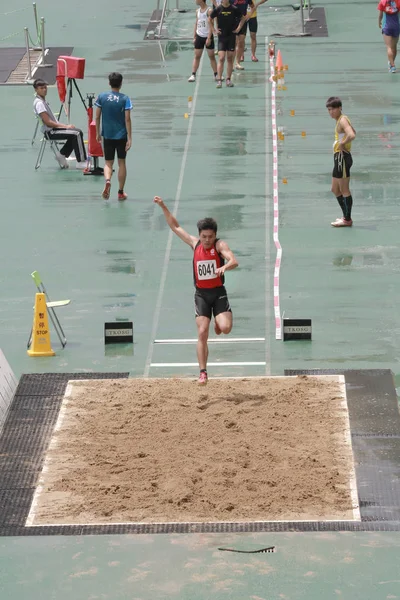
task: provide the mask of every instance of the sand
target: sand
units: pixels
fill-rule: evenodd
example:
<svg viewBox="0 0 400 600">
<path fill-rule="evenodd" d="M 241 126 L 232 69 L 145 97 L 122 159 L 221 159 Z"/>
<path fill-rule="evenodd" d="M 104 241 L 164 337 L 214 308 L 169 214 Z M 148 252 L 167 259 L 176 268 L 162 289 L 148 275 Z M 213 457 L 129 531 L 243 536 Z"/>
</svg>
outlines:
<svg viewBox="0 0 400 600">
<path fill-rule="evenodd" d="M 275 378 L 211 379 L 207 387 L 199 387 L 196 382 L 186 379 L 145 379 L 91 380 L 70 382 L 48 452 L 28 524 L 80 524 L 146 522 L 183 522 L 354 519 L 350 483 L 354 471 L 344 387 L 337 376 Z"/>
</svg>

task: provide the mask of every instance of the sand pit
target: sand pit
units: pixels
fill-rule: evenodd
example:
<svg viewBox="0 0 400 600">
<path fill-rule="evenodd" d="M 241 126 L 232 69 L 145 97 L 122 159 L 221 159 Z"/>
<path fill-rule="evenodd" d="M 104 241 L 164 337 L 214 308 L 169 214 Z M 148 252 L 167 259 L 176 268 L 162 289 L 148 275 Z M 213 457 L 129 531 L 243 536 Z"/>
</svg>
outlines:
<svg viewBox="0 0 400 600">
<path fill-rule="evenodd" d="M 28 520 L 27 525 L 150 522 L 309 520 L 354 519 L 354 495 L 351 489 L 354 471 L 344 387 L 339 376 L 213 379 L 202 389 L 194 381 L 185 379 L 161 379 L 91 380 L 70 382 L 63 404 Z"/>
</svg>

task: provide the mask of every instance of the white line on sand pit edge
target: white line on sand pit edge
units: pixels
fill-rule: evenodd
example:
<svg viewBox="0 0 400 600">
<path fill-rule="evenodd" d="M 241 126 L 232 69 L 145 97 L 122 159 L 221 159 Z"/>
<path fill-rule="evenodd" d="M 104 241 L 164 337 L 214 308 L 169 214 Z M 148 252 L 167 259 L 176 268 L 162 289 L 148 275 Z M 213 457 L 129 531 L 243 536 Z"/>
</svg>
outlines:
<svg viewBox="0 0 400 600">
<path fill-rule="evenodd" d="M 173 232 L 170 229 L 168 237 L 159 289 L 152 327 L 148 351 L 143 375 L 144 379 L 148 377 L 154 350 L 154 343 L 153 341 L 156 336 L 161 310 L 162 302 L 172 247 Z M 189 147 L 192 130 L 202 70 L 204 62 L 204 53 L 200 62 L 193 99 L 185 145 L 182 159 L 180 172 L 174 204 L 172 212 L 175 217 L 178 211 L 180 201 L 183 182 Z"/>
<path fill-rule="evenodd" d="M 342 406 L 346 414 L 346 425 L 344 433 L 345 435 L 345 441 L 349 448 L 351 456 L 351 467 L 349 477 L 350 492 L 352 504 L 352 508 L 354 520 L 361 521 L 356 476 L 354 462 L 354 455 L 352 445 L 350 424 L 345 379 L 344 375 L 339 375 L 339 383 L 343 398 Z"/>
<path fill-rule="evenodd" d="M 263 361 L 261 362 L 212 362 L 208 363 L 208 366 L 213 367 L 240 366 L 264 366 L 267 364 Z M 176 362 L 178 363 L 151 363 L 151 367 L 157 368 L 172 367 L 178 367 L 176 368 L 185 367 L 194 367 L 198 366 L 198 363 L 182 363 Z"/>
<path fill-rule="evenodd" d="M 33 526 L 36 513 L 36 508 L 41 494 L 44 488 L 44 475 L 48 472 L 50 460 L 49 455 L 47 450 L 45 457 L 44 463 L 32 501 L 30 509 L 25 525 L 26 527 Z M 71 382 L 68 382 L 62 402 L 56 424 L 53 430 L 53 434 L 48 447 L 48 451 L 56 446 L 56 434 L 61 428 L 66 412 L 66 408 L 72 393 L 73 386 Z"/>
</svg>

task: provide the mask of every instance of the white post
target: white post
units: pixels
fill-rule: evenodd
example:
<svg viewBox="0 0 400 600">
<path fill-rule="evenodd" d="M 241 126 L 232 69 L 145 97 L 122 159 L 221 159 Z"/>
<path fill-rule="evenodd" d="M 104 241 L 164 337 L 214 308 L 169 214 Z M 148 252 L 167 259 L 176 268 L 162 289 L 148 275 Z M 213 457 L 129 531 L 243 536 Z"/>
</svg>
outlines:
<svg viewBox="0 0 400 600">
<path fill-rule="evenodd" d="M 28 29 L 26 26 L 24 29 L 25 34 L 26 50 L 28 62 L 28 70 L 27 79 L 28 81 L 32 80 L 32 76 L 31 63 L 30 55 L 29 38 Z"/>
<path fill-rule="evenodd" d="M 40 31 L 39 33 L 38 22 L 37 9 L 36 2 L 33 2 L 33 6 L 34 16 L 36 28 L 36 34 L 38 38 L 40 33 Z"/>
<path fill-rule="evenodd" d="M 301 29 L 303 35 L 305 32 L 304 15 L 303 4 L 303 0 L 300 0 L 300 9 L 301 25 Z"/>
</svg>

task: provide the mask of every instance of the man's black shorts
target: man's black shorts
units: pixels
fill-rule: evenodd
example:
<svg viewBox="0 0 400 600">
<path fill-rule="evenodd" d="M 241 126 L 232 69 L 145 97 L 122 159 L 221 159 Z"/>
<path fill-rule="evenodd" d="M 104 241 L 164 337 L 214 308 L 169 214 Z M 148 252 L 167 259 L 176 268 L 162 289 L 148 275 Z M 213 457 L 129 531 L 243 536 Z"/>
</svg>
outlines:
<svg viewBox="0 0 400 600">
<path fill-rule="evenodd" d="M 248 27 L 250 32 L 253 33 L 257 33 L 258 29 L 258 22 L 257 17 L 254 17 L 248 20 Z"/>
<path fill-rule="evenodd" d="M 232 52 L 235 51 L 236 45 L 236 36 L 237 35 L 233 34 L 231 36 L 227 36 L 223 37 L 222 36 L 218 36 L 218 51 L 224 51 L 224 52 L 228 51 Z"/>
<path fill-rule="evenodd" d="M 202 289 L 196 288 L 194 299 L 195 299 L 195 313 L 196 317 L 201 316 L 208 317 L 210 320 L 213 314 L 215 318 L 218 314 L 225 312 L 232 312 L 229 302 L 226 290 L 224 286 L 210 289 Z"/>
<path fill-rule="evenodd" d="M 194 48 L 197 49 L 202 49 L 206 48 L 208 50 L 214 50 L 215 46 L 214 42 L 214 38 L 212 35 L 211 40 L 211 41 L 209 46 L 206 45 L 207 38 L 204 38 L 196 34 L 196 36 L 194 44 Z"/>
<path fill-rule="evenodd" d="M 334 178 L 340 179 L 350 177 L 350 170 L 353 163 L 353 160 L 350 152 L 336 152 L 334 155 L 334 166 L 332 176 Z"/>
<path fill-rule="evenodd" d="M 103 144 L 104 158 L 109 161 L 114 160 L 116 151 L 119 159 L 126 159 L 126 151 L 125 146 L 126 148 L 127 138 L 121 139 L 105 139 L 104 137 Z"/>
<path fill-rule="evenodd" d="M 247 33 L 248 23 L 248 21 L 245 21 L 245 22 L 242 27 L 237 34 L 238 35 L 244 35 L 244 37 Z"/>
</svg>

